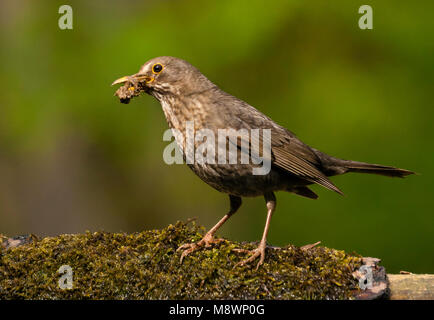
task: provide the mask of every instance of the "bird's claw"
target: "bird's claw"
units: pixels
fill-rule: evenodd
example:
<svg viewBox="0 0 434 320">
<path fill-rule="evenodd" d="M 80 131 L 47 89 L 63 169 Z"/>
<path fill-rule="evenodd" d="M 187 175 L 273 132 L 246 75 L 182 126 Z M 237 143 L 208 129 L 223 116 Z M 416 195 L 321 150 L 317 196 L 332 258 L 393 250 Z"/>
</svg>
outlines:
<svg viewBox="0 0 434 320">
<path fill-rule="evenodd" d="M 321 241 L 319 241 L 317 242 L 312 244 L 308 244 L 301 247 L 300 248 L 301 250 L 306 251 L 307 251 L 313 248 L 321 243 Z"/>
<path fill-rule="evenodd" d="M 200 241 L 192 243 L 188 243 L 184 244 L 179 247 L 178 246 L 177 252 L 183 250 L 184 250 L 181 255 L 180 259 L 180 263 L 182 263 L 183 259 L 188 255 L 191 253 L 201 249 L 202 248 L 209 248 L 216 244 L 218 244 L 226 240 L 222 239 L 218 239 L 220 238 L 215 239 L 211 234 L 206 234 Z"/>
<path fill-rule="evenodd" d="M 255 270 L 258 270 L 259 266 L 263 264 L 265 257 L 265 253 L 266 245 L 264 245 L 260 244 L 257 248 L 253 250 L 239 249 L 234 249 L 232 250 L 241 253 L 250 253 L 251 255 L 250 257 L 246 259 L 241 261 L 234 266 L 234 268 L 238 266 L 243 266 L 254 261 L 255 260 L 259 257 L 259 261 L 257 265 Z"/>
</svg>

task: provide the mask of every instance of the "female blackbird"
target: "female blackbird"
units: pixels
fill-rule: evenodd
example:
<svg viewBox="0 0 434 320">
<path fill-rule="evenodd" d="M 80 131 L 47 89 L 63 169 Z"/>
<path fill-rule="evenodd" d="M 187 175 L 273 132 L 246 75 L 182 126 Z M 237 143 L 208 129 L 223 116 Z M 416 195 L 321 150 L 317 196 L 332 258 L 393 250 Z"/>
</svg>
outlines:
<svg viewBox="0 0 434 320">
<path fill-rule="evenodd" d="M 181 263 L 185 256 L 201 248 L 210 246 L 222 240 L 213 238 L 216 232 L 241 206 L 241 197 L 264 196 L 267 209 L 267 218 L 262 238 L 258 247 L 251 251 L 251 256 L 237 265 L 243 265 L 251 262 L 260 257 L 257 268 L 263 263 L 265 256 L 266 240 L 271 218 L 276 206 L 274 191 L 284 190 L 312 199 L 319 197 L 307 186 L 315 183 L 341 194 L 343 194 L 327 177 L 351 172 L 371 173 L 392 177 L 403 177 L 414 173 L 407 170 L 386 166 L 346 160 L 335 158 L 306 145 L 291 132 L 278 124 L 245 102 L 221 90 L 188 62 L 174 57 L 163 56 L 155 58 L 145 63 L 138 73 L 118 79 L 113 84 L 125 83 L 116 93 L 123 103 L 128 103 L 130 99 L 144 92 L 154 97 L 160 102 L 169 126 L 172 130 L 180 150 L 189 167 L 205 182 L 216 189 L 229 195 L 230 203 L 230 210 L 200 241 L 183 245 L 177 250 L 184 250 L 181 255 Z M 193 122 L 193 133 L 205 129 L 208 145 L 219 151 L 218 155 L 211 149 L 206 149 L 208 161 L 196 161 L 193 147 L 198 149 L 203 140 L 195 139 L 189 147 L 188 139 L 184 139 L 186 131 Z M 216 140 L 210 140 L 210 132 L 217 136 L 225 129 L 225 143 L 215 148 Z M 224 153 L 225 160 L 227 149 L 231 155 L 231 146 L 235 146 L 236 156 L 235 161 L 222 161 L 217 157 Z M 263 168 L 267 162 L 271 165 L 260 173 L 255 174 L 255 170 L 261 168 L 258 159 L 262 161 Z M 251 157 L 250 162 L 242 161 L 243 152 Z M 262 136 L 253 134 L 255 130 L 262 130 Z"/>
</svg>

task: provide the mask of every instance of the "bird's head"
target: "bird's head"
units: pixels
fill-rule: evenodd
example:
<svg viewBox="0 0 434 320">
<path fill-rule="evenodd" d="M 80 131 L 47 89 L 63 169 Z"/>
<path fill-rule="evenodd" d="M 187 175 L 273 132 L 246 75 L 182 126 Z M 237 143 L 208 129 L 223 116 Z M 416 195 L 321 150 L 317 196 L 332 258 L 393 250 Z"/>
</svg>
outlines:
<svg viewBox="0 0 434 320">
<path fill-rule="evenodd" d="M 184 96 L 205 90 L 213 85 L 206 77 L 201 74 L 199 70 L 187 62 L 181 59 L 167 56 L 162 56 L 147 61 L 140 69 L 138 73 L 129 76 L 125 76 L 114 81 L 111 85 L 120 84 L 125 84 L 125 86 L 119 89 L 116 93 L 122 102 L 128 102 L 130 98 L 138 95 L 143 91 L 155 97 L 159 100 L 163 99 L 168 96 Z"/>
</svg>

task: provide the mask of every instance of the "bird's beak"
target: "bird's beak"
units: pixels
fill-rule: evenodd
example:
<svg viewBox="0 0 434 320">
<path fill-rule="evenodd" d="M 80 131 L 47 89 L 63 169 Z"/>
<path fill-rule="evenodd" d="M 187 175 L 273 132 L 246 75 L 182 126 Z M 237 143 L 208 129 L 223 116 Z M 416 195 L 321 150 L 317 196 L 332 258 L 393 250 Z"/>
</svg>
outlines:
<svg viewBox="0 0 434 320">
<path fill-rule="evenodd" d="M 130 76 L 125 76 L 120 78 L 116 80 L 112 83 L 112 86 L 118 84 L 124 83 L 129 81 L 132 82 L 140 82 L 145 81 L 146 85 L 147 84 L 155 80 L 154 79 L 154 78 L 150 76 L 147 75 L 135 74 Z"/>
<path fill-rule="evenodd" d="M 128 81 L 129 80 L 129 76 L 126 76 L 122 77 L 116 80 L 112 83 L 112 86 L 118 84 L 124 83 Z"/>
</svg>

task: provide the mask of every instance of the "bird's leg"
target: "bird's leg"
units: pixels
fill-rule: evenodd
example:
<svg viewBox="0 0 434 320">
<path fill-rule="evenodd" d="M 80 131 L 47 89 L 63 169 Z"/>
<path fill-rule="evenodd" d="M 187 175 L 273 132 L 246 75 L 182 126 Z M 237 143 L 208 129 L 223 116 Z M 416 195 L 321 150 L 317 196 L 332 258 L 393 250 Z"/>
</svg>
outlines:
<svg viewBox="0 0 434 320">
<path fill-rule="evenodd" d="M 262 238 L 259 245 L 256 249 L 250 251 L 251 255 L 250 257 L 236 264 L 235 266 L 242 266 L 248 263 L 252 262 L 259 257 L 260 259 L 257 265 L 256 270 L 263 264 L 265 258 L 266 240 L 271 220 L 272 215 L 275 210 L 276 204 L 276 199 L 274 193 L 270 192 L 265 194 L 264 197 L 266 202 L 267 210 L 267 217 L 265 226 Z"/>
<path fill-rule="evenodd" d="M 229 195 L 230 203 L 230 211 L 214 226 L 209 230 L 201 240 L 195 243 L 189 243 L 181 245 L 176 251 L 184 250 L 181 255 L 180 260 L 181 264 L 185 256 L 204 247 L 208 248 L 217 243 L 225 240 L 221 239 L 215 239 L 214 236 L 217 231 L 240 207 L 242 202 L 241 197 Z"/>
</svg>

